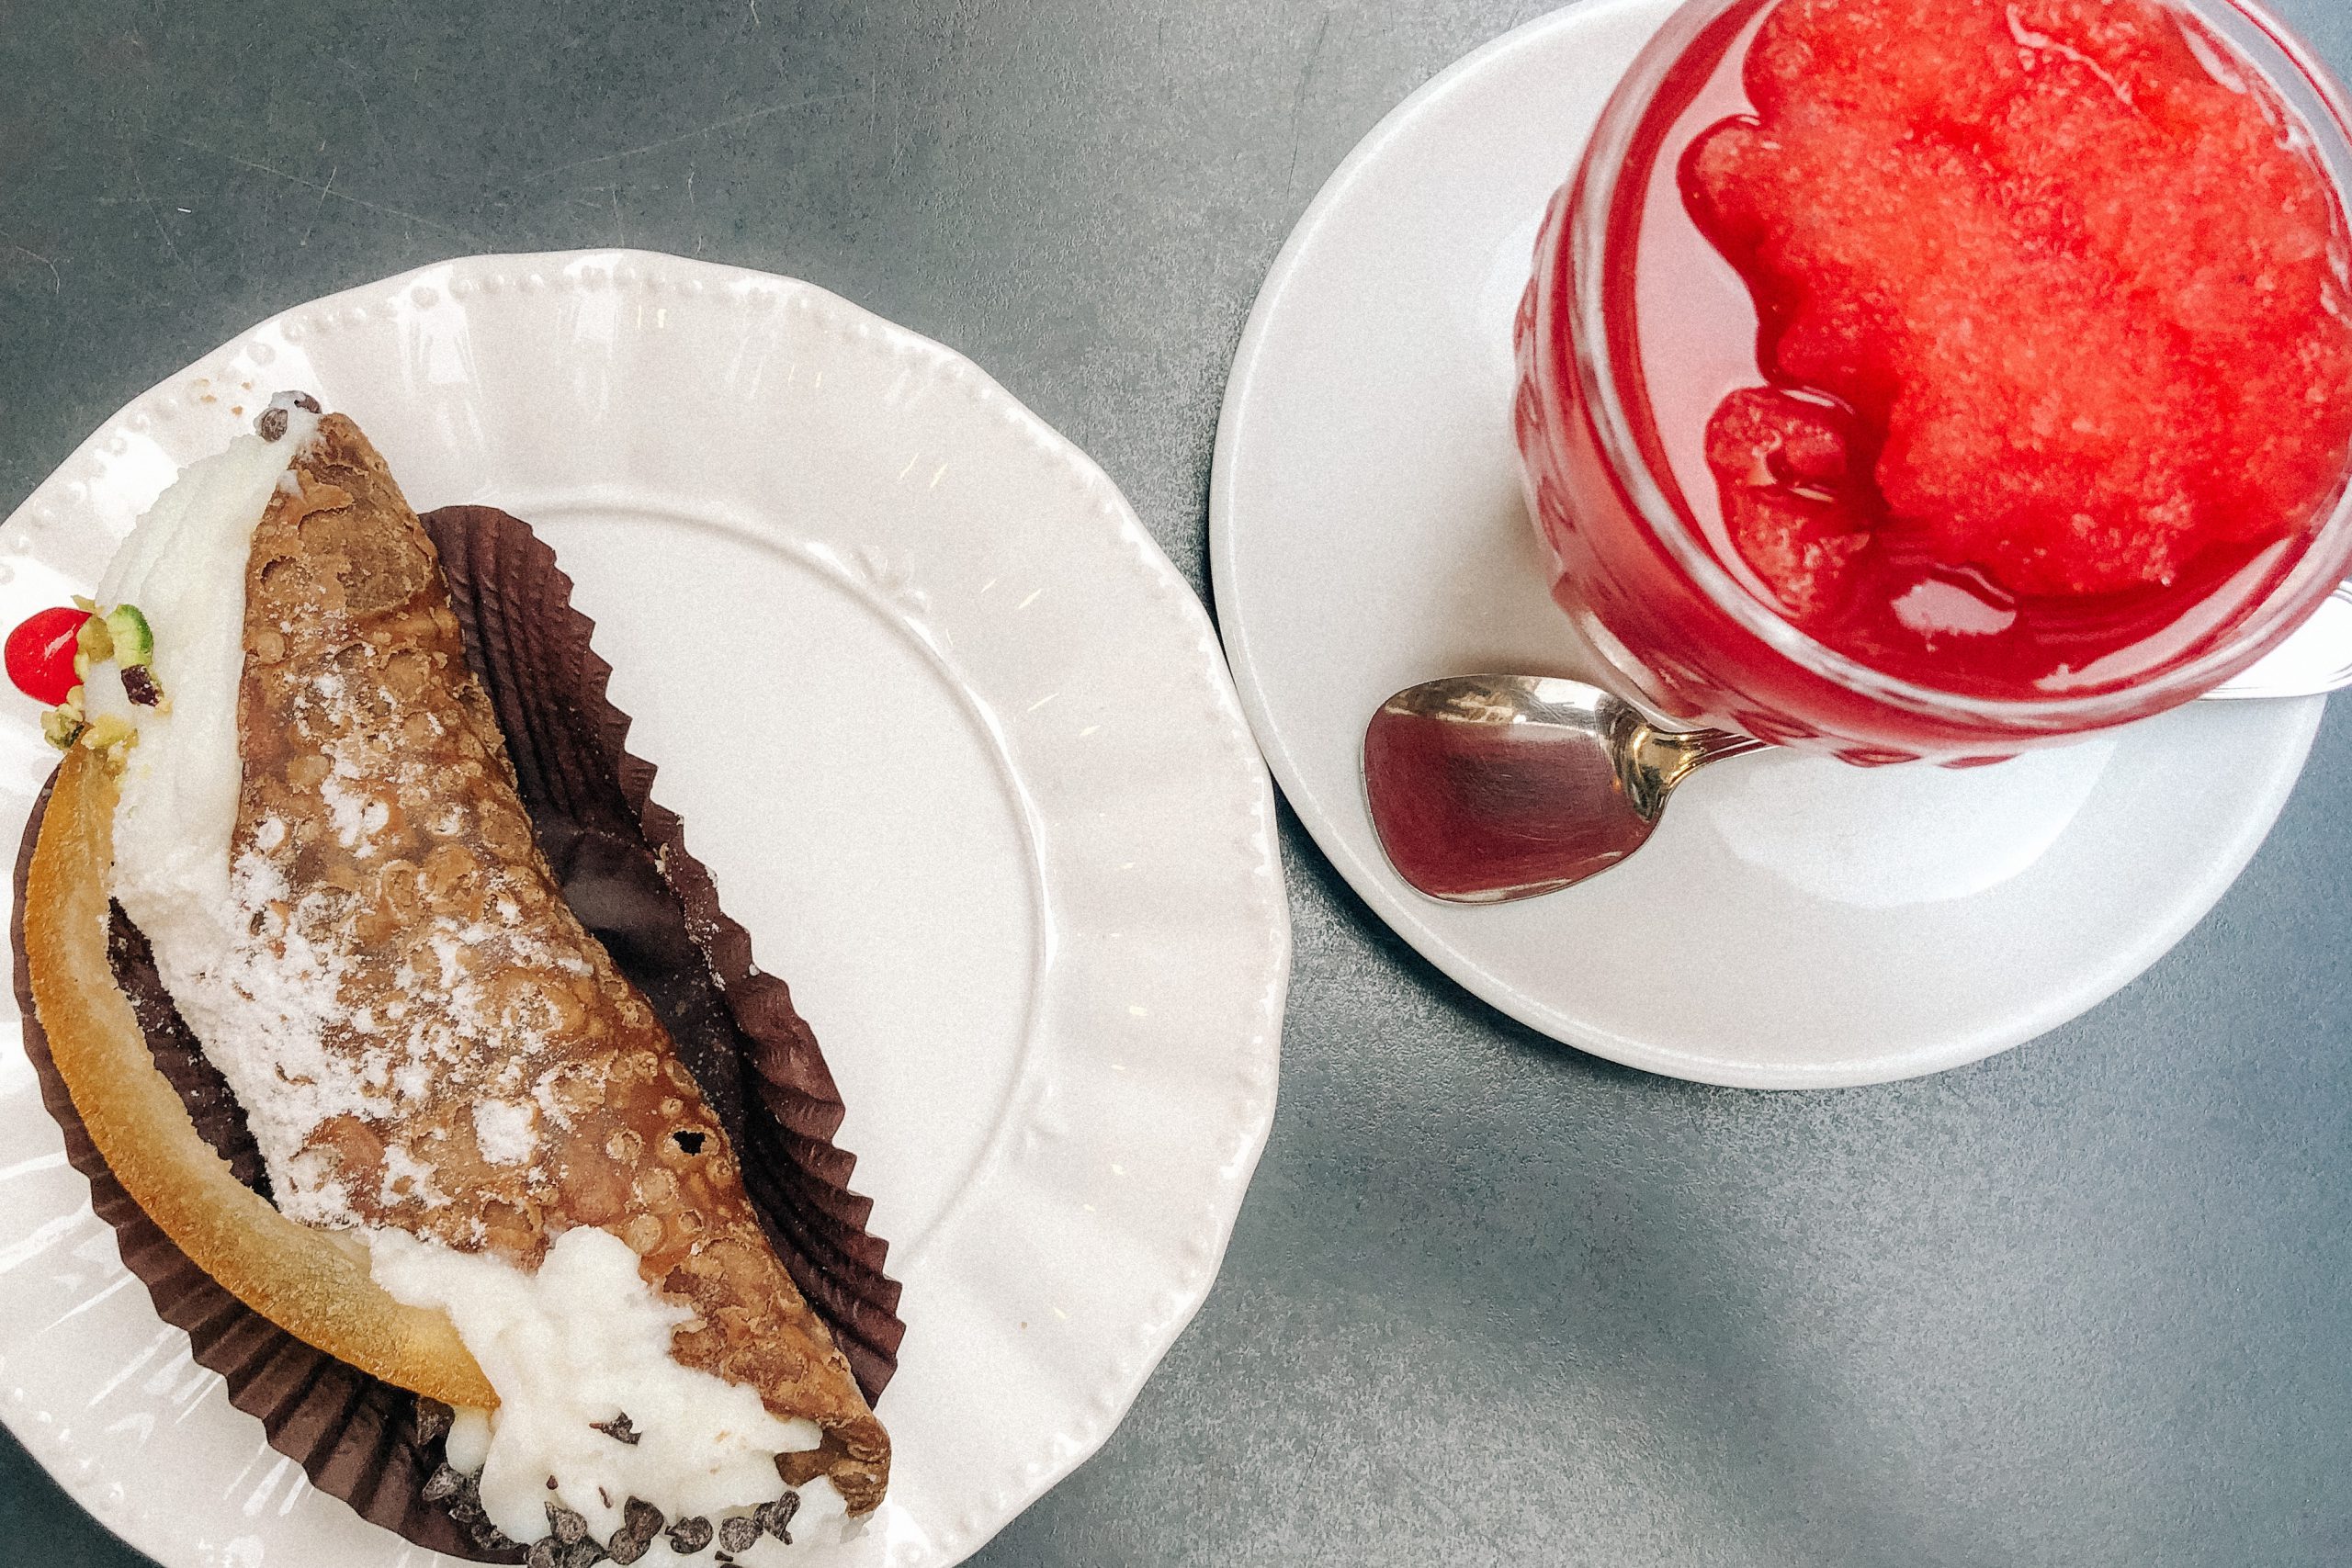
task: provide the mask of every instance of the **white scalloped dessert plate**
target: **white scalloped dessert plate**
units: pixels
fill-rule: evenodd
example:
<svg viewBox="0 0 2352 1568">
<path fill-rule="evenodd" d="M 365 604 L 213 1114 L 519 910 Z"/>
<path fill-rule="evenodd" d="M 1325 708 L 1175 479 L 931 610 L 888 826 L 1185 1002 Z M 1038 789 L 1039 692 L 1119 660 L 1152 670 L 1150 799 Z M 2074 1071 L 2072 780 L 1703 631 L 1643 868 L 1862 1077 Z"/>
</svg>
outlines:
<svg viewBox="0 0 2352 1568">
<path fill-rule="evenodd" d="M 1692 778 L 1641 856 L 1576 889 L 1510 906 L 1446 906 L 1414 893 L 1385 862 L 1363 802 L 1359 759 L 1364 722 L 1391 693 L 1430 677 L 1492 671 L 1576 676 L 1583 671 L 1523 507 L 1510 427 L 1510 323 L 1545 201 L 1572 171 L 1607 96 L 1676 0 L 1588 0 L 1498 38 L 1429 82 L 1371 130 L 1316 197 L 1270 272 L 1238 351 L 1220 421 L 1211 490 L 1211 557 L 1218 615 L 1242 700 L 1284 794 L 1319 845 L 1374 911 L 1445 973 L 1510 1015 L 1567 1043 L 1654 1073 L 1754 1088 L 1821 1088 L 1905 1077 L 1969 1063 L 2058 1026 L 2145 971 L 2213 906 L 2260 844 L 2297 778 L 2319 722 L 2321 701 L 2205 703 L 2071 747 L 1969 773 L 1915 767 L 1867 770 L 1784 753 L 1728 762 Z"/>
<path fill-rule="evenodd" d="M 818 1030 L 850 1110 L 841 1134 L 905 1290 L 903 1360 L 878 1408 L 896 1443 L 893 1488 L 871 1523 L 834 1547 L 759 1549 L 744 1561 L 904 1566 L 957 1562 L 1100 1445 L 1208 1290 L 1271 1121 L 1289 946 L 1268 783 L 1200 604 L 1099 469 L 964 358 L 804 283 L 663 255 L 590 253 L 455 260 L 277 315 L 134 401 L 107 423 L 0 528 L 0 626 L 91 586 L 117 540 L 182 463 L 223 446 L 278 388 L 304 388 L 362 423 L 417 506 L 492 502 L 530 520 L 554 546 L 615 671 L 610 691 L 727 902 Z M 420 1568 L 430 1557 L 311 1490 L 156 1316 L 63 1155 L 12 1027 L 0 1058 L 0 1416 L 81 1504 L 167 1568 Z M 50 763 L 29 701 L 0 697 L 0 832 L 12 846 Z"/>
</svg>

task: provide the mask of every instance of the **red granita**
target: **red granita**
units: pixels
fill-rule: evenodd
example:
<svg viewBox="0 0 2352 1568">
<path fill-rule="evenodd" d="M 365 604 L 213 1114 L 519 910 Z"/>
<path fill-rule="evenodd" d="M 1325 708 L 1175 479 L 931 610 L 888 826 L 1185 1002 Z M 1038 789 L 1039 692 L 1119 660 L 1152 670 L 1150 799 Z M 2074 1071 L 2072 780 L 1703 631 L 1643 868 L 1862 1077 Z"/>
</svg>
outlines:
<svg viewBox="0 0 2352 1568">
<path fill-rule="evenodd" d="M 1734 392 L 1709 423 L 1706 452 L 1732 544 L 1793 618 L 1868 659 L 1881 651 L 1883 614 L 1849 615 L 1857 582 L 1891 581 L 1883 562 L 1902 562 L 1913 582 L 1959 574 L 1975 600 L 2071 600 L 2170 588 L 2308 526 L 2338 489 L 2352 443 L 2352 344 L 2339 211 L 2328 183 L 2300 144 L 2301 128 L 2220 49 L 2153 0 L 1780 0 L 1747 51 L 1742 80 L 1756 114 L 1716 123 L 1683 156 L 1681 187 L 1693 220 L 1745 277 L 1760 314 L 1759 367 L 1778 389 Z"/>
</svg>

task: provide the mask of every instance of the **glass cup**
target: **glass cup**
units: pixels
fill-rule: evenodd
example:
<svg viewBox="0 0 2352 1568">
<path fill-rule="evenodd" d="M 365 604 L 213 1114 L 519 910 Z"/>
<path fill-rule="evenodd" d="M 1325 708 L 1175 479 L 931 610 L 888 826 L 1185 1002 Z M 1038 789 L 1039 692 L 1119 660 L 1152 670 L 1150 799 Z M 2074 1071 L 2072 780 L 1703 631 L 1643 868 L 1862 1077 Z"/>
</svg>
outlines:
<svg viewBox="0 0 2352 1568">
<path fill-rule="evenodd" d="M 1721 728 L 1866 764 L 1928 759 L 1957 766 L 1984 761 L 2167 710 L 2233 677 L 2278 644 L 2320 604 L 2352 565 L 2352 499 L 2342 480 L 2313 525 L 2248 574 L 2188 604 L 2173 626 L 2097 683 L 2043 697 L 1986 697 L 1889 673 L 1816 640 L 1727 567 L 1682 498 L 1649 398 L 1634 317 L 1642 282 L 1636 240 L 1659 173 L 1673 181 L 1677 130 L 1707 107 L 1701 98 L 1775 0 L 1690 0 L 1641 54 L 1602 113 L 1573 181 L 1552 200 L 1515 324 L 1518 378 L 1513 421 L 1532 514 L 1556 563 L 1553 593 L 1620 693 L 1680 722 Z M 2352 186 L 2352 104 L 2305 49 L 2249 0 L 2168 0 L 2233 67 L 2249 67 L 2307 134 L 2308 155 L 2334 187 L 2340 226 Z"/>
</svg>

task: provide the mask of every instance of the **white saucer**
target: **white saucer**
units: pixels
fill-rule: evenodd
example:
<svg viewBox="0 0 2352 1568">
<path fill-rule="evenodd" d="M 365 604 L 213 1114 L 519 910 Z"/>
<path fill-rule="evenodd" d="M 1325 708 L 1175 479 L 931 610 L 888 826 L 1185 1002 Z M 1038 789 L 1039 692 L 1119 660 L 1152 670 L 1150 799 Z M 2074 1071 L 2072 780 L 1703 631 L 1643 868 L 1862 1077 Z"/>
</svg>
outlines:
<svg viewBox="0 0 2352 1568">
<path fill-rule="evenodd" d="M 1440 968 L 1507 1013 L 1567 1043 L 1663 1075 L 1748 1087 L 1848 1086 L 1935 1072 L 2010 1047 L 2076 1016 L 2144 971 L 2211 908 L 2260 844 L 2297 777 L 2320 718 L 2321 702 L 2204 704 L 2072 749 L 1966 773 L 1917 767 L 1870 771 L 1787 755 L 1732 761 L 1693 778 L 1640 856 L 1584 886 L 1520 905 L 1444 906 L 1409 890 L 1382 857 L 1362 800 L 1358 752 L 1364 721 L 1391 692 L 1437 675 L 1485 671 L 1577 675 L 1541 551 L 1523 513 L 1510 429 L 1510 324 L 1544 203 L 1568 175 L 1609 92 L 1673 0 L 1592 0 L 1523 26 L 1453 65 L 1389 114 L 1332 176 L 1289 240 L 1262 289 L 1237 355 L 1218 434 L 1210 502 L 1215 602 L 1243 703 L 1285 795 L 1320 846 L 1374 910 Z"/>
<path fill-rule="evenodd" d="M 486 501 L 534 522 L 571 576 L 640 754 L 767 970 L 788 979 L 849 1105 L 842 1134 L 904 1292 L 900 1367 L 876 1407 L 895 1443 L 889 1497 L 848 1542 L 755 1550 L 745 1563 L 904 1568 L 957 1562 L 1100 1445 L 1207 1292 L 1272 1116 L 1289 942 L 1269 788 L 1202 607 L 1098 468 L 963 357 L 805 283 L 673 257 L 612 252 L 455 260 L 283 312 L 141 397 L 104 424 L 0 529 L 0 626 L 90 587 L 120 536 L 181 464 L 225 446 L 277 388 L 305 388 L 361 422 L 417 506 Z M 0 1416 L 81 1505 L 167 1568 L 423 1568 L 438 1561 L 312 1490 L 154 1314 L 42 1108 L 15 1028 L 0 1028 Z M 0 842 L 14 850 L 34 793 L 53 764 L 28 699 L 0 691 Z"/>
</svg>

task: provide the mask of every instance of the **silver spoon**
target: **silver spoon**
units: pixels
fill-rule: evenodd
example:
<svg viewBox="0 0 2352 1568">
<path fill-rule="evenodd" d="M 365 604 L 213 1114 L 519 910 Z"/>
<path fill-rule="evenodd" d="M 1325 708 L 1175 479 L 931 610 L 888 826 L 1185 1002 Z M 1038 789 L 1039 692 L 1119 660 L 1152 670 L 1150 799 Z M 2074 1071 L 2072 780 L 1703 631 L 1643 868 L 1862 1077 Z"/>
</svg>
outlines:
<svg viewBox="0 0 2352 1568">
<path fill-rule="evenodd" d="M 1398 693 L 1381 706 L 1365 731 L 1363 770 L 1371 817 L 1388 859 L 1409 884 L 1431 897 L 1460 902 L 1502 902 L 1555 891 L 1603 871 L 1640 848 L 1653 830 L 1675 785 L 1706 762 L 1763 748 L 1766 742 L 1715 730 L 1678 731 L 1654 727 L 1638 709 L 1595 686 L 1565 679 L 1477 674 L 1428 682 Z"/>
<path fill-rule="evenodd" d="M 1380 706 L 1366 729 L 1363 761 L 1367 803 L 1383 848 L 1404 880 L 1426 895 L 1458 903 L 1495 903 L 1534 897 L 1569 886 L 1607 869 L 1638 850 L 1652 833 L 1675 786 L 1701 765 L 1765 748 L 1767 742 L 1720 731 L 1655 727 L 1640 710 L 1599 688 L 1568 679 L 1475 674 L 1427 682 L 1397 693 Z M 2352 584 L 2346 584 L 2280 649 L 2207 697 L 2316 695 L 2352 685 Z"/>
</svg>

